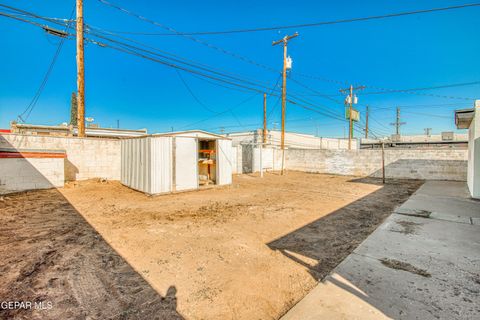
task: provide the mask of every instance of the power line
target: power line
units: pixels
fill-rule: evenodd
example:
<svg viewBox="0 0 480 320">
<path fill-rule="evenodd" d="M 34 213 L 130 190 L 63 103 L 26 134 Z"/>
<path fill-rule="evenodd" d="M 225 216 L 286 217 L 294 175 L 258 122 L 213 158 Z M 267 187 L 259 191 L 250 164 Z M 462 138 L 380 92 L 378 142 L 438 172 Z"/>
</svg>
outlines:
<svg viewBox="0 0 480 320">
<path fill-rule="evenodd" d="M 404 113 L 416 115 L 420 115 L 424 116 L 433 117 L 449 119 L 453 119 L 453 115 L 451 116 L 447 116 L 435 114 L 429 113 L 423 113 L 407 111 L 404 111 Z"/>
<path fill-rule="evenodd" d="M 233 34 L 240 33 L 261 32 L 266 31 L 304 28 L 338 24 L 384 19 L 396 17 L 428 13 L 452 10 L 480 6 L 480 3 L 474 3 L 470 4 L 467 4 L 445 7 L 411 11 L 393 13 L 381 15 L 344 19 L 300 24 L 288 25 L 281 25 L 269 27 L 264 27 L 228 30 L 216 31 L 179 32 L 175 32 L 175 34 L 167 33 L 153 33 L 139 32 L 115 31 L 118 33 L 142 35 L 168 36 L 177 35 L 183 36 L 200 35 L 212 35 Z M 104 0 L 97 0 L 103 3 L 114 7 L 114 5 Z"/>
<path fill-rule="evenodd" d="M 472 81 L 474 82 L 457 83 L 437 86 L 423 87 L 418 88 L 402 89 L 388 89 L 388 92 L 400 92 L 416 91 L 420 91 L 438 89 L 455 87 L 468 86 L 479 84 L 480 84 L 480 81 Z M 363 93 L 363 95 L 370 94 L 368 95 L 379 94 L 383 94 L 388 93 L 383 91 L 378 91 L 380 92 L 367 92 Z"/>
<path fill-rule="evenodd" d="M 126 53 L 130 54 L 172 67 L 181 70 L 206 78 L 216 81 L 226 83 L 233 86 L 239 87 L 251 92 L 252 91 L 256 92 L 250 99 L 261 91 L 257 88 L 253 88 L 247 85 L 237 83 L 237 82 L 220 78 L 201 72 L 180 66 L 170 62 L 159 59 L 138 52 L 135 50 L 140 50 L 152 54 L 152 53 L 146 50 L 117 41 L 112 41 L 119 44 L 121 47 L 114 46 L 110 44 L 103 43 L 87 38 L 86 40 L 101 47 L 107 47 Z M 309 110 L 340 121 L 346 121 L 341 117 L 337 116 L 331 112 L 327 113 L 328 110 L 323 110 L 317 109 L 317 106 L 295 96 L 291 95 L 295 99 L 299 101 L 288 99 L 287 101 L 302 108 Z M 274 93 L 276 85 L 273 87 L 271 95 L 276 95 Z M 226 109 L 224 112 L 219 113 L 219 115 L 231 111 Z M 44 26 L 41 25 L 33 23 L 36 25 L 42 27 Z M 103 36 L 108 41 L 112 40 Z M 305 104 L 298 102 L 303 100 Z M 208 72 L 212 70 L 204 70 Z M 238 80 L 244 81 L 242 78 Z M 202 122 L 209 119 L 199 121 Z M 125 48 L 126 45 L 129 49 Z M 194 67 L 198 67 L 195 64 Z"/>
<path fill-rule="evenodd" d="M 248 63 L 270 71 L 277 72 L 274 68 L 261 64 L 251 59 L 222 48 L 212 44 L 208 42 L 183 33 L 176 30 L 175 29 L 158 22 L 145 17 L 141 15 L 124 8 L 105 0 L 97 0 L 106 5 L 146 22 L 162 28 L 168 31 L 177 35 L 182 36 L 190 40 L 222 53 L 233 57 Z"/>
<path fill-rule="evenodd" d="M 201 106 L 206 110 L 212 113 L 217 113 L 217 112 L 213 110 L 206 105 L 201 101 L 198 98 L 193 92 L 186 82 L 185 80 L 178 69 L 175 69 L 176 72 L 181 81 L 187 90 L 197 103 Z"/>
<path fill-rule="evenodd" d="M 22 113 L 17 116 L 22 122 L 26 122 L 31 114 L 37 103 L 49 79 L 51 73 L 54 67 L 63 46 L 66 37 L 62 37 L 58 45 L 53 57 L 41 83 L 32 99 L 26 109 Z M 75 5 L 71 13 L 69 21 L 72 19 L 75 11 Z M 64 33 L 66 33 L 69 27 L 70 22 L 65 28 Z M 25 114 L 25 118 L 21 118 L 24 116 Z"/>
</svg>

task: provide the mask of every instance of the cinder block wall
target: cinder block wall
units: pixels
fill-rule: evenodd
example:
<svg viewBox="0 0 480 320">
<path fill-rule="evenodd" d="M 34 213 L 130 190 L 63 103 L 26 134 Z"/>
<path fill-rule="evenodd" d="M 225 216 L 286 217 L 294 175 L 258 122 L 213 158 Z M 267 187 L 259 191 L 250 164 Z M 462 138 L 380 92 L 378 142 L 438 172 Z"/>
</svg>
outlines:
<svg viewBox="0 0 480 320">
<path fill-rule="evenodd" d="M 83 180 L 93 178 L 104 178 L 114 180 L 120 180 L 121 154 L 120 140 L 116 139 L 81 138 L 73 137 L 38 136 L 14 134 L 0 134 L 0 148 L 40 149 L 59 150 L 65 150 L 67 157 L 64 161 L 64 173 L 65 181 Z"/>
<path fill-rule="evenodd" d="M 467 176 L 467 163 L 468 151 L 456 149 L 424 149 L 420 150 L 408 149 L 385 149 L 385 170 L 387 178 L 424 179 L 465 181 Z M 323 150 L 289 149 L 286 152 L 286 168 L 291 170 L 344 175 L 365 176 L 382 177 L 382 157 L 381 150 Z"/>
<path fill-rule="evenodd" d="M 45 189 L 55 187 L 64 187 L 64 158 L 6 158 L 0 159 L 0 160 L 0 194 L 4 193 L 35 189 Z"/>
</svg>

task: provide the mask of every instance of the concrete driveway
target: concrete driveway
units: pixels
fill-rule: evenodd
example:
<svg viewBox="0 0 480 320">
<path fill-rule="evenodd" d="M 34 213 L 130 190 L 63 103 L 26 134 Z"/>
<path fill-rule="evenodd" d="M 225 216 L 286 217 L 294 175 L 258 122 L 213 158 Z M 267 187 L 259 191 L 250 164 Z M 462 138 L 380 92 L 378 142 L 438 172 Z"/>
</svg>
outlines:
<svg viewBox="0 0 480 320">
<path fill-rule="evenodd" d="M 480 201 L 470 199 L 465 183 L 448 181 L 428 181 L 398 209 L 373 233 L 326 278 L 284 316 L 282 320 L 299 319 L 480 319 Z"/>
</svg>

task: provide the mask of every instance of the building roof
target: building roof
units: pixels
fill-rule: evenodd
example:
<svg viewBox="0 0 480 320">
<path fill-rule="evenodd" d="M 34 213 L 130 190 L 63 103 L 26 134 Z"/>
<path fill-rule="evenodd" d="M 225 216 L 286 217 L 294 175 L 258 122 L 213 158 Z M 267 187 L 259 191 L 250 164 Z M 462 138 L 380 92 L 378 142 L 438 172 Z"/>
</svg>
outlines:
<svg viewBox="0 0 480 320">
<path fill-rule="evenodd" d="M 108 128 L 94 127 L 85 127 L 85 135 L 88 137 L 109 137 L 113 138 L 130 137 L 134 137 L 147 135 L 147 129 L 140 129 L 138 130 L 126 129 Z M 19 129 L 24 129 L 32 131 L 41 132 L 62 132 L 69 133 L 74 135 L 78 135 L 78 128 L 76 127 L 65 125 L 46 125 L 28 124 L 12 122 L 11 125 L 12 129 L 11 132 L 15 132 L 14 128 Z"/>
<path fill-rule="evenodd" d="M 455 123 L 458 129 L 468 129 L 474 117 L 475 112 L 475 108 L 469 108 L 471 109 L 466 109 L 456 110 L 455 113 Z"/>
<path fill-rule="evenodd" d="M 220 135 L 201 130 L 188 130 L 186 131 L 182 131 L 163 133 L 152 134 L 151 136 L 178 136 L 187 137 L 204 138 L 209 139 L 216 140 L 220 139 L 231 140 L 230 138 Z"/>
</svg>

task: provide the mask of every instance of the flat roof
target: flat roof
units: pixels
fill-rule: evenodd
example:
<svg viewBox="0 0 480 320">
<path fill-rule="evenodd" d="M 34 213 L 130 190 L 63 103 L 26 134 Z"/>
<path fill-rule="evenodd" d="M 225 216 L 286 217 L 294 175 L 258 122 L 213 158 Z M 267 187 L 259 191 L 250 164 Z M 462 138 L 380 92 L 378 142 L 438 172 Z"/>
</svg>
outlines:
<svg viewBox="0 0 480 320">
<path fill-rule="evenodd" d="M 475 108 L 471 108 L 467 109 L 455 110 L 455 123 L 458 129 L 468 129 L 474 117 L 475 113 Z"/>
<path fill-rule="evenodd" d="M 152 136 L 179 136 L 188 137 L 203 138 L 216 139 L 220 139 L 231 140 L 231 138 L 201 130 L 189 130 L 185 131 L 180 131 L 164 133 L 158 133 L 150 135 Z"/>
</svg>

